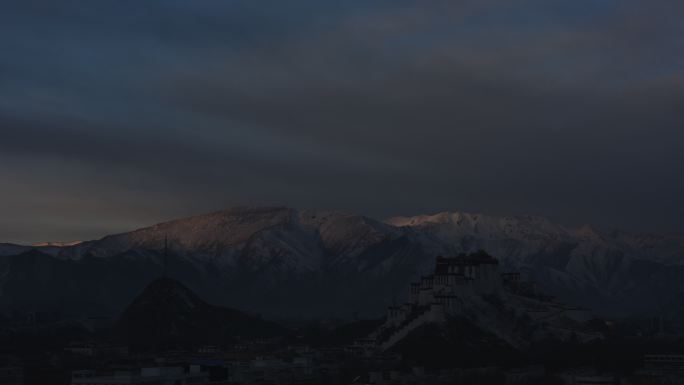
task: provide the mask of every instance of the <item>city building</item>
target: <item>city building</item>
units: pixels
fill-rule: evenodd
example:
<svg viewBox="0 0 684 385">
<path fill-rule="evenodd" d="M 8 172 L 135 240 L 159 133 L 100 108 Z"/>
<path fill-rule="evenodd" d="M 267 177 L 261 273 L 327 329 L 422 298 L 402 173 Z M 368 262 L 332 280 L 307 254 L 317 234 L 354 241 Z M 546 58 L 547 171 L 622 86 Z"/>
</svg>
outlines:
<svg viewBox="0 0 684 385">
<path fill-rule="evenodd" d="M 24 381 L 23 369 L 19 367 L 0 367 L 0 385 L 23 385 Z"/>
<path fill-rule="evenodd" d="M 463 298 L 467 296 L 493 294 L 502 289 L 502 279 L 499 269 L 499 264 L 496 259 L 484 252 L 477 252 L 469 255 L 464 254 L 454 257 L 437 257 L 434 274 L 421 277 L 421 281 L 410 284 L 408 301 L 400 306 L 392 306 L 388 308 L 387 321 L 377 332 L 365 339 L 357 341 L 357 347 L 361 349 L 373 347 L 378 347 L 382 350 L 386 350 L 402 339 L 413 330 L 422 325 L 429 322 L 440 322 L 448 315 L 457 314 L 463 310 Z"/>
<path fill-rule="evenodd" d="M 178 367 L 152 367 L 139 369 L 104 372 L 88 370 L 76 371 L 72 373 L 71 385 L 123 385 L 127 384 L 146 385 L 204 385 L 208 384 L 208 374 L 201 371 L 200 366 L 190 366 L 190 368 Z"/>
</svg>

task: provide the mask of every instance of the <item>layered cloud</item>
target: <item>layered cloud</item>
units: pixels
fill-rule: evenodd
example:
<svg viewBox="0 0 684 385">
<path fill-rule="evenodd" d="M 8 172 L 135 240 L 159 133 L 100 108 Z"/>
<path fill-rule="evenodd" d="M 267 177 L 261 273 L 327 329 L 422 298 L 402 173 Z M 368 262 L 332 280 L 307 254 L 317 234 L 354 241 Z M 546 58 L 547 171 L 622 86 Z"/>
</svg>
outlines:
<svg viewBox="0 0 684 385">
<path fill-rule="evenodd" d="M 285 204 L 303 207 L 335 207 L 378 216 L 455 209 L 503 214 L 542 214 L 567 223 L 591 222 L 605 226 L 644 230 L 682 230 L 684 156 L 681 152 L 684 91 L 684 28 L 677 19 L 684 9 L 678 1 L 395 1 L 359 2 L 305 1 L 290 2 L 260 1 L 28 1 L 8 1 L 0 18 L 0 84 L 0 177 L 7 183 L 0 195 L 0 239 L 22 241 L 86 238 L 173 217 L 235 204 Z"/>
</svg>

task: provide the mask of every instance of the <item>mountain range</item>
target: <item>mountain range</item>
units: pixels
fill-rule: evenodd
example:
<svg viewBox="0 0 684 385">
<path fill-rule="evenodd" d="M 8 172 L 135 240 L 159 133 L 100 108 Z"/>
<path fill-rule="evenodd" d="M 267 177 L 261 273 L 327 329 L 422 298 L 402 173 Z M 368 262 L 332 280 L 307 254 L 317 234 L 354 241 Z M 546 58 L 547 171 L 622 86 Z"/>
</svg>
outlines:
<svg viewBox="0 0 684 385">
<path fill-rule="evenodd" d="M 56 308 L 73 315 L 118 314 L 152 280 L 167 270 L 169 276 L 181 281 L 209 302 L 282 318 L 332 317 L 349 318 L 355 315 L 380 315 L 388 304 L 405 301 L 409 282 L 433 269 L 435 257 L 482 249 L 499 259 L 503 271 L 518 271 L 537 282 L 544 291 L 568 302 L 589 307 L 604 315 L 658 314 L 683 308 L 684 286 L 684 234 L 634 234 L 622 232 L 603 232 L 588 226 L 576 229 L 556 224 L 544 218 L 531 216 L 507 217 L 451 212 L 411 217 L 398 217 L 382 220 L 336 211 L 299 210 L 283 207 L 237 207 L 222 211 L 168 222 L 92 241 L 64 245 L 24 246 L 0 244 L 0 308 L 21 310 Z"/>
</svg>

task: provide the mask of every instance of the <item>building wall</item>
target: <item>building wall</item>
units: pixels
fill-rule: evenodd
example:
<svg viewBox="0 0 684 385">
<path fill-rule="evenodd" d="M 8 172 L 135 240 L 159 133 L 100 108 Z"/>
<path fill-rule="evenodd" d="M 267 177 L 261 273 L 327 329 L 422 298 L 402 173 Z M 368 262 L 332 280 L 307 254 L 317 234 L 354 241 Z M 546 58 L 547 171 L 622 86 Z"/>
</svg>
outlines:
<svg viewBox="0 0 684 385">
<path fill-rule="evenodd" d="M 463 310 L 461 304 L 457 297 L 470 295 L 495 293 L 503 288 L 498 263 L 479 263 L 447 264 L 442 260 L 438 260 L 439 266 L 436 270 L 436 274 L 422 277 L 420 281 L 410 285 L 408 303 L 400 307 L 393 307 L 388 310 L 387 325 L 394 326 L 401 324 L 412 311 L 414 307 L 428 307 L 435 303 L 441 304 L 447 313 L 455 314 Z"/>
</svg>

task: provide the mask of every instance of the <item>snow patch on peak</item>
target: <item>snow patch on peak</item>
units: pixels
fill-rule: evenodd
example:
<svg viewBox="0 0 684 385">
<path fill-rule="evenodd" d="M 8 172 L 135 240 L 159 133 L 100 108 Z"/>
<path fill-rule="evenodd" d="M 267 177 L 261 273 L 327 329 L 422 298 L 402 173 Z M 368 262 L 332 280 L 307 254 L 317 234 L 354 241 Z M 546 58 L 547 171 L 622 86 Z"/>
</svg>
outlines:
<svg viewBox="0 0 684 385">
<path fill-rule="evenodd" d="M 569 235 L 569 231 L 562 226 L 552 223 L 546 218 L 535 216 L 517 216 L 497 217 L 481 214 L 454 212 L 444 212 L 432 215 L 424 215 L 413 217 L 398 217 L 387 219 L 385 223 L 399 227 L 414 227 L 424 229 L 430 229 L 434 232 L 451 234 L 455 237 L 462 237 L 468 235 L 476 236 L 480 234 L 487 234 L 512 238 L 533 238 L 542 237 L 561 238 Z"/>
<path fill-rule="evenodd" d="M 581 227 L 575 230 L 574 234 L 580 238 L 588 240 L 598 241 L 602 241 L 604 237 L 603 237 L 602 233 L 590 225 L 586 224 Z"/>
<path fill-rule="evenodd" d="M 163 250 L 167 238 L 170 251 L 183 250 L 199 256 L 219 256 L 228 247 L 246 242 L 255 234 L 270 228 L 284 225 L 290 222 L 291 210 L 283 207 L 268 207 L 264 208 L 244 207 L 239 207 L 221 211 L 162 223 L 128 233 L 109 236 L 97 241 L 91 251 L 94 255 L 107 256 L 136 248 L 156 250 Z"/>
</svg>

